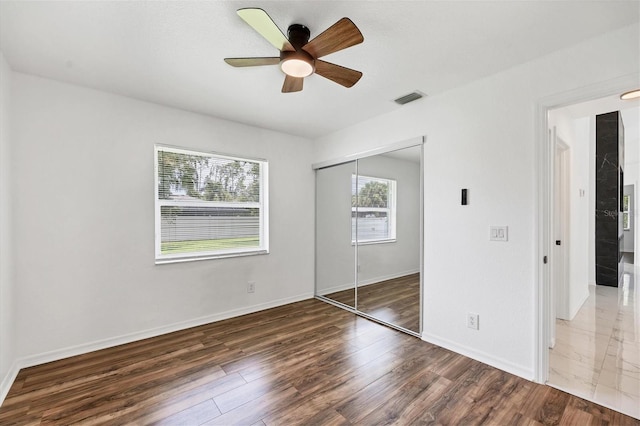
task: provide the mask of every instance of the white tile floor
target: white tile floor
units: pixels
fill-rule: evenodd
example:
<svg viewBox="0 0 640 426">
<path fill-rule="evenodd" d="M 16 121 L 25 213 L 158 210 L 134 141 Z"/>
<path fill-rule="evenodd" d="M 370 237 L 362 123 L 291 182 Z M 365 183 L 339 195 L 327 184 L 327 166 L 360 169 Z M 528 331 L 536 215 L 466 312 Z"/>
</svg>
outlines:
<svg viewBox="0 0 640 426">
<path fill-rule="evenodd" d="M 548 384 L 576 395 L 640 419 L 640 296 L 634 284 L 634 274 L 625 272 L 623 285 L 619 288 L 600 286 L 590 286 L 590 296 L 572 321 L 556 320 L 556 345 L 550 352 L 550 366 Z"/>
</svg>

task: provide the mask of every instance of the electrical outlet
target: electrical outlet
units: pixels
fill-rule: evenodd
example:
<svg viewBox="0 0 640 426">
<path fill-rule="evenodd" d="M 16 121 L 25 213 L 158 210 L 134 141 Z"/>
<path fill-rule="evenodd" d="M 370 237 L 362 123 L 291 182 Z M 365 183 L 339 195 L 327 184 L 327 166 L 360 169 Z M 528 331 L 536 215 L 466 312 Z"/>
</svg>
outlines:
<svg viewBox="0 0 640 426">
<path fill-rule="evenodd" d="M 467 327 L 472 329 L 479 330 L 479 315 L 474 313 L 468 313 L 467 316 Z"/>
<path fill-rule="evenodd" d="M 250 280 L 247 284 L 247 293 L 255 293 L 255 282 L 251 281 Z"/>
</svg>

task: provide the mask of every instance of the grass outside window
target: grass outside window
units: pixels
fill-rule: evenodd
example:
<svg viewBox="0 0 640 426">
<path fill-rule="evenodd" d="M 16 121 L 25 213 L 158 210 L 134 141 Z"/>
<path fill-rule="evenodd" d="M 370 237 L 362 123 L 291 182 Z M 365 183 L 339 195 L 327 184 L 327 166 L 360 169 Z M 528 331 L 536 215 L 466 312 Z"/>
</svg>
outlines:
<svg viewBox="0 0 640 426">
<path fill-rule="evenodd" d="M 242 237 L 240 238 L 217 239 L 203 240 L 182 241 L 168 242 L 162 242 L 161 251 L 163 255 L 179 253 L 183 253 L 206 252 L 223 250 L 232 248 L 249 247 L 259 247 L 259 239 L 256 237 Z"/>
</svg>

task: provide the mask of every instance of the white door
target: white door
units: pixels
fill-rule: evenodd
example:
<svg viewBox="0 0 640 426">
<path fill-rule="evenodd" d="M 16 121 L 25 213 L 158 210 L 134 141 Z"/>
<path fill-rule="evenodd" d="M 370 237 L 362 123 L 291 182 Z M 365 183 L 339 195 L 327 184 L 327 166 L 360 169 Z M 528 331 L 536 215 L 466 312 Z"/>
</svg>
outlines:
<svg viewBox="0 0 640 426">
<path fill-rule="evenodd" d="M 555 343 L 555 318 L 569 319 L 569 249 L 569 206 L 570 153 L 569 146 L 558 137 L 554 127 L 552 134 L 554 148 L 553 175 L 553 244 L 550 294 L 549 329 L 549 346 L 553 347 Z"/>
</svg>

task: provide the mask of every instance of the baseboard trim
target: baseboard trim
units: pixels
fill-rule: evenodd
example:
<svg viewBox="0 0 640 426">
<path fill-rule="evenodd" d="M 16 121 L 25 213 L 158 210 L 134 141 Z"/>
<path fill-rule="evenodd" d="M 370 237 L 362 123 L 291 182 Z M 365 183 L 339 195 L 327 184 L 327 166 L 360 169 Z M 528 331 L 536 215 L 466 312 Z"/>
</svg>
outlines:
<svg viewBox="0 0 640 426">
<path fill-rule="evenodd" d="M 20 370 L 19 361 L 15 360 L 7 372 L 5 376 L 0 384 L 0 406 L 1 406 L 7 395 L 18 374 Z"/>
<path fill-rule="evenodd" d="M 351 282 L 350 283 L 342 284 L 334 286 L 329 288 L 323 289 L 323 293 L 325 294 L 329 294 L 341 291 L 352 289 L 354 288 L 354 284 L 355 283 Z"/>
<path fill-rule="evenodd" d="M 0 389 L 0 406 L 4 400 L 18 373 L 22 369 L 70 357 L 125 344 L 182 330 L 260 311 L 313 298 L 314 294 L 310 292 L 291 297 L 231 310 L 220 313 L 205 316 L 164 326 L 82 344 L 34 355 L 23 357 L 16 360 L 7 374 L 3 379 Z"/>
<path fill-rule="evenodd" d="M 417 273 L 421 272 L 418 268 L 414 270 L 404 271 L 393 274 L 377 277 L 372 278 L 367 280 L 361 280 L 358 282 L 358 286 L 364 286 L 378 283 L 380 282 L 398 278 Z"/>
<path fill-rule="evenodd" d="M 570 312 L 569 320 L 573 320 L 574 319 L 576 315 L 587 300 L 589 297 L 589 291 L 587 290 L 583 295 L 580 302 L 575 306 L 572 312 Z"/>
<path fill-rule="evenodd" d="M 413 269 L 415 270 L 404 271 L 388 275 L 376 277 L 370 279 L 364 280 L 358 282 L 358 286 L 360 287 L 378 283 L 380 282 L 398 278 L 417 273 L 421 271 L 418 269 Z M 354 288 L 354 282 L 349 282 L 351 283 L 342 284 L 327 288 L 323 290 L 324 295 L 329 294 L 340 291 L 348 290 Z"/>
<path fill-rule="evenodd" d="M 505 360 L 448 340 L 423 331 L 422 336 L 422 340 L 442 347 L 475 360 L 523 378 L 530 381 L 534 380 L 534 373 L 532 369 L 528 369 L 521 366 Z"/>
</svg>

